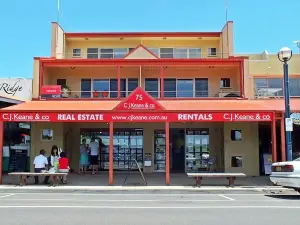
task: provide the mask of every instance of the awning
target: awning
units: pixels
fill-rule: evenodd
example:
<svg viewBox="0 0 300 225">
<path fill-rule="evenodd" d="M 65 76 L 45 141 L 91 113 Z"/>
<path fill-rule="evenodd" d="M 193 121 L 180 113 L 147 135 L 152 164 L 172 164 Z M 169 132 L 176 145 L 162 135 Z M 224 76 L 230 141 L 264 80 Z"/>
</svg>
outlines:
<svg viewBox="0 0 300 225">
<path fill-rule="evenodd" d="M 256 112 L 269 111 L 284 112 L 285 108 L 283 99 L 265 100 L 198 100 L 183 100 L 177 99 L 179 100 L 157 100 L 158 103 L 165 108 L 165 111 L 176 112 L 186 111 L 193 112 L 208 112 L 212 111 L 232 112 L 230 111 L 238 112 L 247 111 Z M 111 111 L 122 101 L 114 100 L 90 101 L 77 100 L 79 101 L 59 100 L 51 101 L 33 101 L 27 102 L 1 109 L 0 112 L 94 112 Z M 291 99 L 291 111 L 296 112 L 300 112 L 300 99 Z"/>
</svg>

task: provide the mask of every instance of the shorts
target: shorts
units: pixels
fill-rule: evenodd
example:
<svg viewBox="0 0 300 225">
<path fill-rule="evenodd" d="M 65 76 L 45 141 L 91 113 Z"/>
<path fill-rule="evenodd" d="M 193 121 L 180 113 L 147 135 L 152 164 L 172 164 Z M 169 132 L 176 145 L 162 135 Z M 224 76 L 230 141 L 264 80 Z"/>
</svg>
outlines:
<svg viewBox="0 0 300 225">
<path fill-rule="evenodd" d="M 98 155 L 91 155 L 90 158 L 90 164 L 93 165 L 98 165 Z"/>
</svg>

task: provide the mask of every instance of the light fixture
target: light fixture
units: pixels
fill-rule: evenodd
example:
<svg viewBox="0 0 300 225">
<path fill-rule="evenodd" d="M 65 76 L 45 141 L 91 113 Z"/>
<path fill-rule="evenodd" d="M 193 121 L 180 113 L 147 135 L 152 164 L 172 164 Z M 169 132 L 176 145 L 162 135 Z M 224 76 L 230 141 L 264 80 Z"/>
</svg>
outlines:
<svg viewBox="0 0 300 225">
<path fill-rule="evenodd" d="M 281 48 L 277 55 L 279 60 L 282 62 L 288 61 L 290 60 L 292 56 L 292 52 L 291 49 L 288 48 L 288 47 L 285 47 Z"/>
</svg>

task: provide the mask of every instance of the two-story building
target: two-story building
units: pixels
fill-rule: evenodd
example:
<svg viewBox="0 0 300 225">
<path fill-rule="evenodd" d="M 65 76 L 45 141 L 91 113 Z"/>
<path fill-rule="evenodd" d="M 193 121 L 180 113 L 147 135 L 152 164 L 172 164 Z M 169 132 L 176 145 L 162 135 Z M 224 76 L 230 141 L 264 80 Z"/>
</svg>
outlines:
<svg viewBox="0 0 300 225">
<path fill-rule="evenodd" d="M 266 53 L 259 55 L 235 55 L 233 49 L 233 22 L 229 21 L 220 32 L 161 32 L 105 33 L 74 33 L 66 32 L 56 23 L 52 23 L 51 57 L 34 57 L 33 90 L 33 101 L 10 107 L 1 111 L 1 123 L 12 121 L 31 121 L 31 159 L 43 148 L 49 153 L 53 144 L 62 147 L 67 153 L 74 171 L 79 171 L 80 148 L 81 140 L 86 139 L 88 144 L 93 136 L 100 140 L 107 146 L 102 149 L 99 158 L 100 169 L 109 172 L 109 184 L 113 184 L 113 170 L 137 169 L 137 165 L 131 162 L 135 159 L 145 173 L 162 172 L 166 174 L 166 184 L 170 184 L 170 173 L 175 172 L 200 171 L 243 172 L 250 176 L 258 176 L 260 172 L 261 143 L 266 139 L 273 161 L 284 158 L 284 127 L 282 126 L 284 107 L 281 90 L 277 90 L 279 96 L 271 94 L 278 88 L 269 77 L 266 71 L 278 79 L 282 79 L 281 64 Z M 300 100 L 292 99 L 291 105 L 293 112 L 300 111 Z M 294 76 L 300 75 L 300 70 L 295 69 Z M 266 131 L 271 135 L 260 135 Z M 1 124 L 0 132 L 4 132 Z M 295 64 L 295 58 L 290 62 Z"/>
</svg>

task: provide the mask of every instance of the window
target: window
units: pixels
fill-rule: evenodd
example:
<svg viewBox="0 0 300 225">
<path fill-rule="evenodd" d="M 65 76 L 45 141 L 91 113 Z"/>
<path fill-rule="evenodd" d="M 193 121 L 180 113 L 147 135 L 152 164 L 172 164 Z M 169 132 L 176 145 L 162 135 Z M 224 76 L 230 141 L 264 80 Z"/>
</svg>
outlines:
<svg viewBox="0 0 300 225">
<path fill-rule="evenodd" d="M 123 58 L 128 54 L 129 50 L 126 48 L 115 48 L 114 51 L 114 58 Z"/>
<path fill-rule="evenodd" d="M 271 79 L 265 78 L 255 78 L 254 83 L 255 81 L 255 86 L 256 90 L 255 91 L 257 96 L 283 96 L 283 79 L 281 78 L 269 78 Z M 291 86 L 290 88 L 290 92 L 292 92 Z M 294 82 L 290 82 L 290 84 L 292 83 Z"/>
<path fill-rule="evenodd" d="M 81 79 L 81 98 L 91 98 L 91 79 Z"/>
<path fill-rule="evenodd" d="M 241 141 L 242 139 L 242 131 L 240 130 L 231 130 L 231 140 L 234 141 Z"/>
<path fill-rule="evenodd" d="M 114 58 L 114 49 L 110 48 L 103 48 L 101 49 L 100 50 L 100 58 L 109 59 Z"/>
<path fill-rule="evenodd" d="M 174 53 L 173 57 L 176 58 L 188 58 L 188 52 L 187 48 L 174 48 Z"/>
<path fill-rule="evenodd" d="M 231 159 L 231 167 L 243 167 L 242 158 L 242 156 L 232 156 Z"/>
<path fill-rule="evenodd" d="M 150 51 L 158 57 L 159 57 L 159 48 L 148 48 L 149 52 Z"/>
<path fill-rule="evenodd" d="M 208 48 L 208 56 L 214 57 L 217 56 L 217 49 L 215 48 Z"/>
<path fill-rule="evenodd" d="M 178 79 L 177 82 L 177 97 L 193 97 L 193 83 L 194 83 L 192 79 Z"/>
<path fill-rule="evenodd" d="M 220 84 L 220 88 L 230 88 L 231 86 L 230 82 L 230 78 L 221 78 Z"/>
<path fill-rule="evenodd" d="M 176 97 L 176 79 L 172 79 L 166 78 L 168 79 L 164 79 L 164 97 Z"/>
<path fill-rule="evenodd" d="M 98 96 L 98 97 L 102 97 L 102 94 L 100 93 L 107 92 L 109 91 L 109 83 L 110 85 L 109 79 L 94 79 L 93 82 L 93 91 L 95 91 L 100 92 Z"/>
<path fill-rule="evenodd" d="M 128 81 L 128 95 L 134 90 L 138 87 L 138 79 L 136 78 L 129 78 Z"/>
<path fill-rule="evenodd" d="M 117 98 L 118 94 L 118 83 L 117 79 L 110 79 L 110 98 Z M 126 97 L 126 79 L 121 79 L 120 82 L 120 97 Z"/>
<path fill-rule="evenodd" d="M 99 49 L 97 48 L 87 48 L 87 58 L 94 59 L 98 59 L 99 57 Z"/>
<path fill-rule="evenodd" d="M 206 78 L 199 78 L 195 79 L 195 97 L 208 97 L 208 79 Z"/>
<path fill-rule="evenodd" d="M 59 85 L 63 87 L 64 86 L 66 86 L 67 80 L 65 79 L 57 79 L 57 85 Z"/>
<path fill-rule="evenodd" d="M 77 49 L 73 49 L 72 57 L 81 57 L 81 49 L 75 48 Z"/>
<path fill-rule="evenodd" d="M 155 97 L 159 97 L 159 87 L 158 83 L 159 83 L 157 78 L 146 78 L 145 81 L 145 91 L 147 91 L 151 96 L 157 98 Z"/>
<path fill-rule="evenodd" d="M 160 48 L 160 58 L 173 58 L 173 48 Z"/>
<path fill-rule="evenodd" d="M 201 48 L 190 48 L 189 51 L 189 58 L 201 58 Z"/>
<path fill-rule="evenodd" d="M 290 93 L 291 96 L 298 96 L 296 97 L 300 96 L 300 78 L 293 78 L 295 79 L 290 79 L 289 85 Z"/>
</svg>

